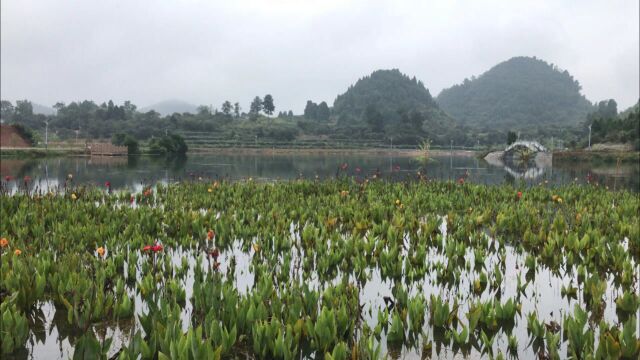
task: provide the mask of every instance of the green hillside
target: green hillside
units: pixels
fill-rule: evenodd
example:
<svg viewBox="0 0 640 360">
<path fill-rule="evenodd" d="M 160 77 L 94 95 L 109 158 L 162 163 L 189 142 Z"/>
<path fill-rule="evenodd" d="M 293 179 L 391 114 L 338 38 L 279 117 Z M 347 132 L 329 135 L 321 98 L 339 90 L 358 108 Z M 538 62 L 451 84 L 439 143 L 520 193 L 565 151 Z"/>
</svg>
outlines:
<svg viewBox="0 0 640 360">
<path fill-rule="evenodd" d="M 437 101 L 441 108 L 454 118 L 464 124 L 477 128 L 505 128 L 523 130 L 542 125 L 571 126 L 581 123 L 592 109 L 592 105 L 581 93 L 581 85 L 565 70 L 561 70 L 554 65 L 533 57 L 515 57 L 497 65 L 478 77 L 471 80 L 466 79 L 463 83 L 444 90 L 437 96 Z"/>
<path fill-rule="evenodd" d="M 338 129 L 354 134 L 359 137 L 373 137 L 382 135 L 395 138 L 398 142 L 411 143 L 418 143 L 427 138 L 437 143 L 447 143 L 456 131 L 457 124 L 440 109 L 423 83 L 415 78 L 411 78 L 396 69 L 390 70 L 377 70 L 370 75 L 360 79 L 345 92 L 337 97 L 333 105 L 332 114 L 333 118 L 337 120 Z"/>
</svg>

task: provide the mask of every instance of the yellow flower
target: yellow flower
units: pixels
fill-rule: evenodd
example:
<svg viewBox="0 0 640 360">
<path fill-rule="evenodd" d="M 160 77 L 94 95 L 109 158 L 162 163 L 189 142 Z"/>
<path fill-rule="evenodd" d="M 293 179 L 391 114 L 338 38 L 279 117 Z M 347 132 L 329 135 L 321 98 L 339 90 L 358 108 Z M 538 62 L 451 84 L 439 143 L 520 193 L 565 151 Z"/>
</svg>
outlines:
<svg viewBox="0 0 640 360">
<path fill-rule="evenodd" d="M 255 243 L 252 245 L 254 250 L 256 253 L 260 251 L 260 245 L 256 243 Z"/>
<path fill-rule="evenodd" d="M 0 247 L 4 248 L 4 247 L 8 246 L 8 240 L 4 237 L 0 239 Z"/>
<path fill-rule="evenodd" d="M 105 249 L 102 247 L 100 247 L 96 250 L 98 254 L 100 257 L 103 257 L 105 253 Z"/>
<path fill-rule="evenodd" d="M 21 255 L 22 251 L 20 249 L 16 249 L 14 252 L 14 255 L 19 256 L 17 255 Z"/>
<path fill-rule="evenodd" d="M 562 202 L 563 204 L 563 199 L 559 197 L 557 201 L 557 202 L 561 204 Z"/>
<path fill-rule="evenodd" d="M 554 202 L 558 200 L 559 196 L 557 195 L 552 195 L 552 201 L 554 201 Z"/>
<path fill-rule="evenodd" d="M 325 223 L 328 227 L 332 227 L 336 225 L 337 221 L 337 217 L 333 217 L 326 220 Z"/>
<path fill-rule="evenodd" d="M 74 200 L 78 199 L 77 198 L 77 195 L 74 193 L 71 194 L 71 199 Z"/>
<path fill-rule="evenodd" d="M 399 206 L 401 203 L 402 202 L 398 199 L 396 199 L 395 204 Z"/>
<path fill-rule="evenodd" d="M 207 192 L 208 191 L 210 193 L 214 192 L 213 191 L 212 188 L 208 188 Z"/>
<path fill-rule="evenodd" d="M 345 190 L 342 190 L 340 193 L 341 197 L 344 197 L 348 196 L 349 192 Z"/>
</svg>

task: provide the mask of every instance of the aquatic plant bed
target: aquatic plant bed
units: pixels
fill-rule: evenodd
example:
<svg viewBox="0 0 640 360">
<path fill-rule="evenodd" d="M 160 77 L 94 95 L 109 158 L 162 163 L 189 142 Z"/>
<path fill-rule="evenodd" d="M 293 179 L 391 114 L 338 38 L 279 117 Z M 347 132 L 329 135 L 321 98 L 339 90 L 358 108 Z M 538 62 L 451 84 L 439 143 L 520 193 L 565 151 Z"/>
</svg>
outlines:
<svg viewBox="0 0 640 360">
<path fill-rule="evenodd" d="M 274 358 L 356 359 L 395 358 L 574 358 L 639 358 L 640 343 L 637 330 L 640 236 L 638 195 L 588 186 L 544 187 L 483 186 L 456 182 L 396 182 L 339 180 L 320 182 L 298 181 L 273 183 L 237 182 L 233 183 L 201 182 L 154 186 L 134 195 L 124 192 L 112 194 L 95 187 L 72 188 L 62 193 L 0 194 L 2 354 L 6 357 L 157 359 Z"/>
</svg>

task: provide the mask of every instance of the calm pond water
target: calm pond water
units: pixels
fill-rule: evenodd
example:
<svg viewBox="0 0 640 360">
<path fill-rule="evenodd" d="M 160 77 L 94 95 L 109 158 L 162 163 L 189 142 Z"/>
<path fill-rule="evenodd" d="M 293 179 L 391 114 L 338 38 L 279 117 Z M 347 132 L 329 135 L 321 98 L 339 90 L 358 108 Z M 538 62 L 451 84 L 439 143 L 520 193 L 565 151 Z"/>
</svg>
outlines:
<svg viewBox="0 0 640 360">
<path fill-rule="evenodd" d="M 562 275 L 554 273 L 541 263 L 534 273 L 528 273 L 525 266 L 526 253 L 517 251 L 509 245 L 501 246 L 498 242 L 488 238 L 496 250 L 486 254 L 483 268 L 488 271 L 500 262 L 500 248 L 504 247 L 505 264 L 502 270 L 504 278 L 497 293 L 486 291 L 479 297 L 469 291 L 478 274 L 479 267 L 461 272 L 460 285 L 451 288 L 445 287 L 436 280 L 436 272 L 432 271 L 422 280 L 405 286 L 410 298 L 422 293 L 427 300 L 433 295 L 452 305 L 456 298 L 460 306 L 456 313 L 462 320 L 475 300 L 490 301 L 495 297 L 503 303 L 508 299 L 515 299 L 522 307 L 514 322 L 505 326 L 495 334 L 494 351 L 502 350 L 506 354 L 508 339 L 505 329 L 510 329 L 518 340 L 518 358 L 537 360 L 536 347 L 531 344 L 527 329 L 526 315 L 532 312 L 537 313 L 538 319 L 546 323 L 554 320 L 560 322 L 564 315 L 572 313 L 573 306 L 581 302 L 562 296 L 560 288 L 577 282 L 577 275 L 572 269 Z M 73 357 L 73 347 L 82 334 L 68 325 L 65 308 L 56 308 L 52 301 L 42 303 L 32 316 L 32 331 L 26 349 L 8 357 L 14 359 L 64 359 Z M 363 308 L 363 319 L 372 329 L 378 323 L 378 311 L 386 307 L 383 297 L 392 297 L 394 284 L 390 279 L 383 280 L 379 268 L 367 268 L 368 281 L 362 283 L 350 275 L 350 281 L 358 286 Z M 226 273 L 233 257 L 235 265 L 235 284 L 240 293 L 246 295 L 254 284 L 254 275 L 251 270 L 251 256 L 242 250 L 240 242 L 236 241 L 230 250 L 220 252 L 221 272 Z M 140 325 L 137 319 L 118 322 L 108 321 L 96 324 L 91 327 L 101 341 L 106 337 L 113 339 L 109 356 L 114 357 L 123 345 L 127 345 L 131 341 L 132 330 L 139 329 Z M 426 320 L 423 329 L 428 338 L 433 340 L 435 358 L 448 359 L 478 359 L 487 357 L 471 344 L 464 349 L 454 349 L 441 333 L 434 332 Z M 191 302 L 197 253 L 187 249 L 178 248 L 166 252 L 171 256 L 173 267 L 179 267 L 183 258 L 187 259 L 189 268 L 184 284 L 187 302 L 182 312 L 183 330 L 187 332 L 193 307 Z M 421 339 L 411 346 L 390 347 L 383 332 L 380 342 L 383 352 L 391 359 L 423 359 Z M 620 295 L 620 290 L 611 279 L 607 279 L 607 291 L 602 298 L 605 304 L 602 316 L 605 321 L 615 324 L 616 318 L 614 299 Z M 292 267 L 291 282 L 306 282 L 310 289 L 324 291 L 329 285 L 339 283 L 343 275 L 336 276 L 333 282 L 320 282 L 316 274 L 311 273 L 311 278 L 304 281 Z M 126 292 L 135 299 L 136 315 L 148 311 L 140 295 L 128 283 Z M 447 262 L 447 254 L 432 247 L 427 254 L 428 263 Z M 448 241 L 446 221 L 441 217 L 439 227 L 442 234 L 443 246 Z M 530 282 L 523 294 L 518 296 L 518 277 Z M 475 261 L 474 252 L 470 247 L 464 256 L 472 265 Z M 292 225 L 291 236 L 299 241 L 300 237 L 299 229 Z M 292 250 L 292 263 L 305 255 Z M 201 270 L 206 273 L 212 266 L 206 261 L 201 264 Z M 141 256 L 138 260 L 138 277 L 144 260 Z M 559 348 L 561 354 L 566 354 L 566 341 Z M 578 285 L 580 293 L 578 298 L 582 298 L 582 286 Z M 410 240 L 405 236 L 406 247 Z M 403 255 L 408 256 L 405 249 Z"/>
<path fill-rule="evenodd" d="M 561 164 L 549 164 L 544 166 L 492 165 L 472 155 L 435 155 L 428 161 L 405 156 L 374 155 L 370 154 L 268 155 L 191 154 L 185 157 L 170 158 L 158 157 L 65 157 L 41 159 L 22 159 L 3 157 L 0 168 L 2 178 L 22 179 L 26 176 L 30 176 L 32 185 L 42 188 L 62 186 L 70 173 L 75 184 L 95 184 L 101 187 L 108 180 L 114 189 L 127 188 L 138 191 L 142 186 L 154 183 L 189 179 L 208 178 L 236 180 L 251 177 L 255 180 L 269 181 L 299 178 L 321 179 L 334 177 L 338 174 L 348 174 L 361 177 L 376 174 L 381 177 L 394 180 L 401 180 L 414 177 L 419 170 L 429 178 L 443 180 L 456 180 L 462 177 L 474 183 L 495 184 L 523 181 L 530 185 L 546 181 L 552 184 L 563 184 L 575 182 L 585 184 L 589 180 L 614 190 L 627 189 L 638 191 L 640 187 L 640 164 L 622 164 L 618 167 L 615 163 L 592 165 L 583 163 Z M 339 170 L 342 164 L 348 164 L 347 170 Z"/>
<path fill-rule="evenodd" d="M 10 175 L 9 186 L 13 188 L 26 176 L 32 177 L 31 186 L 48 187 L 62 186 L 71 173 L 75 184 L 94 184 L 101 186 L 108 180 L 114 188 L 138 190 L 145 184 L 194 179 L 224 178 L 233 180 L 251 177 L 257 180 L 267 181 L 301 178 L 329 178 L 346 173 L 357 177 L 378 175 L 389 180 L 400 180 L 415 176 L 418 170 L 432 179 L 456 180 L 462 177 L 474 183 L 496 184 L 523 181 L 531 185 L 546 181 L 556 184 L 596 182 L 611 189 L 627 189 L 638 191 L 640 172 L 637 164 L 617 166 L 613 164 L 594 167 L 582 164 L 567 166 L 532 167 L 524 168 L 491 165 L 472 156 L 436 156 L 429 163 L 408 157 L 361 155 L 198 155 L 172 159 L 147 157 L 109 158 L 69 157 L 27 160 L 3 158 L 0 171 L 3 180 Z M 541 265 L 531 278 L 525 294 L 520 298 L 522 310 L 512 328 L 519 341 L 518 357 L 528 359 L 536 358 L 535 352 L 528 340 L 525 315 L 532 311 L 537 312 L 541 321 L 561 320 L 563 315 L 570 313 L 576 301 L 561 296 L 561 286 L 576 283 L 576 273 L 555 274 Z M 73 353 L 73 345 L 81 334 L 73 332 L 67 324 L 64 309 L 58 309 L 50 302 L 43 303 L 33 317 L 32 333 L 25 351 L 16 354 L 14 358 L 71 358 Z M 478 274 L 474 271 L 462 272 L 459 288 L 451 289 L 436 285 L 435 272 L 407 289 L 412 296 L 422 291 L 428 299 L 431 294 L 450 302 L 455 298 L 461 299 L 459 314 L 465 314 L 473 297 L 468 290 Z M 370 279 L 359 289 L 365 306 L 363 314 L 364 320 L 372 327 L 376 326 L 378 310 L 384 308 L 383 296 L 391 296 L 393 283 L 381 278 L 379 269 L 372 268 L 367 271 Z M 507 245 L 504 250 L 506 258 L 503 287 L 499 293 L 503 301 L 517 296 L 517 278 L 525 278 L 524 263 L 526 253 L 517 252 Z M 235 282 L 240 292 L 246 292 L 253 284 L 249 255 L 236 246 L 221 254 L 221 263 L 227 264 L 232 256 L 236 263 Z M 137 320 L 115 324 L 107 322 L 95 326 L 94 330 L 99 337 L 114 337 L 110 355 L 115 354 L 122 345 L 129 342 L 131 330 L 139 327 Z M 185 286 L 187 300 L 191 297 L 195 262 L 194 254 L 184 249 L 167 250 L 177 266 L 185 256 L 190 264 Z M 603 318 L 610 323 L 616 320 L 613 301 L 621 290 L 608 279 L 608 290 L 604 297 L 605 307 Z M 421 357 L 421 345 L 396 349 L 388 348 L 384 335 L 380 342 L 392 358 L 412 359 Z M 425 329 L 438 351 L 438 358 L 463 358 L 463 354 L 448 347 L 425 323 Z M 496 335 L 494 349 L 506 349 L 507 335 L 501 332 Z M 444 254 L 432 249 L 428 255 L 430 263 L 447 261 Z M 498 252 L 488 254 L 484 261 L 486 269 L 491 269 L 498 261 Z M 129 288 L 130 295 L 134 295 L 138 314 L 143 310 L 141 296 Z M 189 300 L 183 312 L 185 329 L 188 322 L 191 305 Z M 328 285 L 313 278 L 308 281 L 310 286 L 317 289 Z M 483 358 L 477 349 L 469 348 L 467 358 Z M 443 242 L 447 241 L 446 221 L 442 223 Z M 470 249 L 464 257 L 473 263 L 474 254 Z M 299 238 L 298 231 L 292 229 L 292 238 Z M 480 299 L 484 301 L 491 299 L 486 292 Z M 566 344 L 562 345 L 561 354 L 566 354 Z M 220 270 L 226 271 L 226 264 Z"/>
</svg>

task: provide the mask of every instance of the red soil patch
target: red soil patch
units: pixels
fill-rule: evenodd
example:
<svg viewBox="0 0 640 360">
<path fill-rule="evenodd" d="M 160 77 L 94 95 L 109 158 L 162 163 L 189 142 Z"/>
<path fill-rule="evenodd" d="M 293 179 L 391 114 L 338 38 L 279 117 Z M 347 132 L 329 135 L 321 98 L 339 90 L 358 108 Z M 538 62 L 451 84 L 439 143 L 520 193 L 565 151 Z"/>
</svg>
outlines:
<svg viewBox="0 0 640 360">
<path fill-rule="evenodd" d="M 21 148 L 30 147 L 30 144 L 17 132 L 13 126 L 9 125 L 0 125 L 0 147 L 8 147 Z"/>
</svg>

